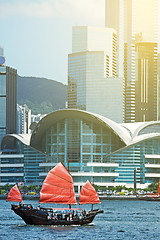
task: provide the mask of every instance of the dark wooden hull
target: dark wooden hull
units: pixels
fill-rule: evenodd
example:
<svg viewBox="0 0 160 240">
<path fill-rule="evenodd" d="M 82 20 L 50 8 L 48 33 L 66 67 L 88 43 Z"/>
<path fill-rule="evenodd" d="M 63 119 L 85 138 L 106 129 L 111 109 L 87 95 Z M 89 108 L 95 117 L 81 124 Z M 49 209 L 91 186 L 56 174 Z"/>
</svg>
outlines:
<svg viewBox="0 0 160 240">
<path fill-rule="evenodd" d="M 49 217 L 48 211 L 47 208 L 45 212 L 45 208 L 43 208 L 43 210 L 44 211 L 33 208 L 21 207 L 17 205 L 12 205 L 12 210 L 23 219 L 26 224 L 35 225 L 81 225 L 88 224 L 92 222 L 96 215 L 103 212 L 103 210 L 96 209 L 89 212 L 84 216 L 78 217 L 74 217 L 71 219 L 53 219 Z"/>
</svg>

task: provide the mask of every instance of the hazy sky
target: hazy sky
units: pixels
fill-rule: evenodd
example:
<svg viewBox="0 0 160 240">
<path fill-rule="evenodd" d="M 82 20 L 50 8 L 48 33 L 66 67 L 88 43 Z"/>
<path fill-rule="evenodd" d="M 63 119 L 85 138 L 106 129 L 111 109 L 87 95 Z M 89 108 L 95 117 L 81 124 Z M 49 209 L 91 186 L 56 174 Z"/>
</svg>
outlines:
<svg viewBox="0 0 160 240">
<path fill-rule="evenodd" d="M 4 54 L 6 58 L 6 64 L 17 69 L 20 76 L 34 76 L 50 78 L 67 84 L 68 60 L 68 53 L 71 53 L 72 43 L 72 26 L 80 26 L 84 25 L 104 27 L 105 5 L 105 0 L 0 0 L 0 44 L 4 49 Z"/>
</svg>

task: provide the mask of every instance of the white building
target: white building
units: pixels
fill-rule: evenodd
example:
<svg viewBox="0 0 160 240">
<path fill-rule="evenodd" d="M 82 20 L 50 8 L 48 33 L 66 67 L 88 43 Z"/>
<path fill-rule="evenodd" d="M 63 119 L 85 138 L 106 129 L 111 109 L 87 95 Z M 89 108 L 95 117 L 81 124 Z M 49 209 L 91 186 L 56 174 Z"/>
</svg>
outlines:
<svg viewBox="0 0 160 240">
<path fill-rule="evenodd" d="M 116 31 L 111 28 L 103 28 L 97 27 L 83 26 L 79 26 L 77 27 L 73 27 L 72 30 L 72 53 L 75 53 L 87 51 L 103 51 L 106 57 L 104 62 L 105 66 L 107 66 L 109 72 L 107 74 L 105 71 L 105 77 L 117 77 L 116 60 L 117 42 L 117 38 Z"/>
<path fill-rule="evenodd" d="M 33 115 L 32 113 L 31 118 L 31 123 L 35 122 L 38 123 L 41 119 L 47 115 L 48 114 L 41 114 Z"/>
<path fill-rule="evenodd" d="M 117 122 L 123 122 L 123 78 L 117 78 L 116 58 L 117 42 L 116 33 L 113 29 L 109 28 L 109 29 L 104 28 L 90 27 L 84 26 L 86 27 L 73 27 L 72 42 L 72 54 L 69 54 L 68 59 L 68 108 L 76 108 L 100 114 L 113 120 Z"/>
<path fill-rule="evenodd" d="M 112 28 L 116 30 L 117 34 L 117 74 L 118 76 L 123 78 L 124 76 L 124 0 L 106 0 L 105 19 L 105 24 L 106 28 Z"/>
<path fill-rule="evenodd" d="M 31 132 L 30 128 L 31 122 L 31 108 L 30 110 L 26 104 L 23 105 L 25 106 L 22 106 L 18 104 L 17 105 L 17 134 L 30 134 Z"/>
</svg>

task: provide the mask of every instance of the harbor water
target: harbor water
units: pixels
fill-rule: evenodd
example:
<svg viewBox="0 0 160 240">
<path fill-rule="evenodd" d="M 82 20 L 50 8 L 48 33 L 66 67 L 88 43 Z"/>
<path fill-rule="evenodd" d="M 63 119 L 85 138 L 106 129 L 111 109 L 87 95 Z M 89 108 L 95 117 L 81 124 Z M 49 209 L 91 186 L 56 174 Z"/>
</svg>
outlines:
<svg viewBox="0 0 160 240">
<path fill-rule="evenodd" d="M 48 240 L 52 239 L 57 240 L 102 240 L 106 240 L 111 239 L 116 240 L 120 239 L 127 240 L 133 239 L 148 240 L 152 239 L 156 240 L 160 240 L 160 202 L 135 201 L 133 200 L 128 201 L 126 200 L 102 200 L 102 204 L 100 206 L 105 212 L 96 216 L 92 224 L 83 226 L 38 226 L 26 225 L 21 218 L 12 211 L 10 207 L 11 203 L 4 200 L 0 200 L 0 239 L 5 240 L 19 240 L 23 239 L 30 240 Z M 26 199 L 25 203 L 31 203 L 35 208 L 38 204 L 38 201 L 27 201 Z M 85 206 L 89 209 L 90 206 Z M 96 204 L 94 207 L 97 208 Z"/>
</svg>

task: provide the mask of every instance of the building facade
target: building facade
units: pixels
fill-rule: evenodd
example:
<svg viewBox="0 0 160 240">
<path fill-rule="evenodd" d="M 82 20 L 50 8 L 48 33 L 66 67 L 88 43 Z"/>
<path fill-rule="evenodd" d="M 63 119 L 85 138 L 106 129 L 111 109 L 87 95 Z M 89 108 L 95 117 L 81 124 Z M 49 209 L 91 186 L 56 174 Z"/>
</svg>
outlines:
<svg viewBox="0 0 160 240">
<path fill-rule="evenodd" d="M 0 66 L 0 143 L 5 134 L 14 133 L 16 133 L 16 116 L 17 96 L 17 70 L 14 69 L 7 66 L 1 65 Z"/>
<path fill-rule="evenodd" d="M 35 123 L 34 122 L 38 123 L 42 118 L 46 116 L 46 114 L 39 114 L 35 115 L 31 114 L 31 123 Z"/>
<path fill-rule="evenodd" d="M 111 28 L 116 30 L 117 34 L 117 76 L 121 78 L 124 78 L 124 1 L 122 0 L 106 0 L 105 5 L 105 24 L 106 28 Z"/>
<path fill-rule="evenodd" d="M 52 113 L 46 116 L 40 121 L 31 135 L 8 135 L 3 138 L 2 145 L 2 153 L 0 156 L 0 184 L 13 183 L 21 181 L 25 184 L 41 184 L 50 169 L 55 166 L 58 162 L 62 162 L 68 169 L 68 162 L 70 171 L 73 177 L 75 190 L 79 191 L 84 182 L 88 179 L 96 184 L 100 186 L 112 186 L 125 185 L 132 188 L 134 184 L 134 172 L 136 169 L 136 177 L 137 187 L 143 188 L 154 181 L 158 181 L 160 177 L 160 122 L 133 123 L 127 124 L 118 124 L 109 119 L 99 115 L 80 110 L 75 110 L 69 109 L 67 110 L 60 110 Z"/>
<path fill-rule="evenodd" d="M 30 125 L 31 127 L 31 108 L 30 110 L 26 104 L 23 105 L 25 106 L 22 106 L 18 104 L 17 105 L 17 134 L 30 134 L 31 132 Z"/>
<path fill-rule="evenodd" d="M 13 184 L 17 183 L 22 182 L 27 185 L 35 184 L 36 185 L 41 183 L 43 179 L 39 177 L 40 167 L 40 163 L 46 161 L 46 155 L 34 149 L 30 146 L 30 139 L 31 135 L 29 134 L 12 134 L 10 135 L 6 135 L 4 138 L 5 140 L 2 151 L 3 154 L 0 154 L 0 185 L 9 184 Z"/>
<path fill-rule="evenodd" d="M 158 34 L 159 24 L 158 19 L 160 8 L 159 1 L 155 0 L 106 0 L 106 12 L 105 27 L 111 27 L 117 31 L 118 47 L 117 59 L 118 63 L 119 73 L 124 73 L 123 77 L 125 78 L 125 122 L 130 122 L 141 121 L 141 117 L 140 119 L 137 118 L 136 111 L 137 100 L 136 99 L 136 88 L 135 84 L 137 72 L 136 61 L 136 44 L 140 42 L 146 42 L 157 43 L 160 39 Z M 155 92 L 154 98 L 155 103 L 156 101 L 157 95 Z M 154 114 L 152 120 L 155 120 L 155 116 Z M 152 53 L 154 55 L 154 49 Z M 157 73 L 155 68 L 155 74 Z"/>
<path fill-rule="evenodd" d="M 94 27 L 88 26 L 75 26 L 77 27 L 72 27 L 72 53 L 80 53 L 88 51 L 88 52 L 92 51 L 96 52 L 96 51 L 100 52 L 103 51 L 106 56 L 104 63 L 106 67 L 108 66 L 107 71 L 108 69 L 108 73 L 104 72 L 104 76 L 109 77 L 116 77 L 117 75 L 117 61 L 116 57 L 117 51 L 117 34 L 115 30 L 111 28 Z"/>
<path fill-rule="evenodd" d="M 117 78 L 116 59 L 116 50 L 117 46 L 116 33 L 111 29 L 88 27 L 73 27 L 73 45 L 72 47 L 73 53 L 68 55 L 68 108 L 80 109 L 96 113 L 112 119 L 117 122 L 123 122 L 123 79 Z"/>
<path fill-rule="evenodd" d="M 157 76 L 157 45 L 156 43 L 146 42 L 140 42 L 136 44 L 136 71 L 135 92 L 136 92 L 135 99 L 135 120 L 144 122 L 145 121 L 157 120 L 158 119 L 157 108 L 157 93 L 158 89 Z"/>
</svg>

